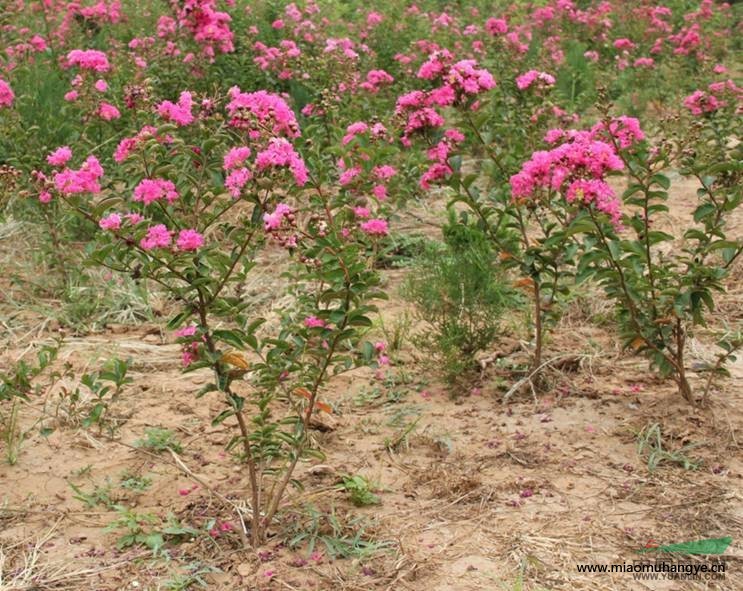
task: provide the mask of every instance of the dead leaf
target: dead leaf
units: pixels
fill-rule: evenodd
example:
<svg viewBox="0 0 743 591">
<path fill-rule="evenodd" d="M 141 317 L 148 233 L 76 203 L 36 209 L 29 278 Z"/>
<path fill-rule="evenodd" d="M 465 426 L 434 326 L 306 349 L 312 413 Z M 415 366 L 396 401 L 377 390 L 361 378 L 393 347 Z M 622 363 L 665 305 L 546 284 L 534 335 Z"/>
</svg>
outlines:
<svg viewBox="0 0 743 591">
<path fill-rule="evenodd" d="M 243 355 L 238 352 L 235 351 L 226 353 L 221 357 L 220 361 L 229 365 L 243 369 L 247 370 L 249 368 L 249 364 Z"/>
</svg>

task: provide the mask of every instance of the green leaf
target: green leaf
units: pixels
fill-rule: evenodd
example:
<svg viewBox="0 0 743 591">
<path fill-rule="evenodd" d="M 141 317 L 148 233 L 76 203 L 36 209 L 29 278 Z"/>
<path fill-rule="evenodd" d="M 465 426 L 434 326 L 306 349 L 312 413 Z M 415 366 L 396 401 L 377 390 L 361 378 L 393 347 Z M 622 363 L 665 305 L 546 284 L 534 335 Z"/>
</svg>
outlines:
<svg viewBox="0 0 743 591">
<path fill-rule="evenodd" d="M 659 546 L 656 550 L 671 553 L 679 553 L 695 555 L 715 555 L 724 554 L 728 547 L 732 542 L 732 537 L 726 536 L 727 537 L 709 539 Z"/>
<path fill-rule="evenodd" d="M 668 190 L 670 186 L 670 179 L 666 176 L 659 173 L 652 176 L 651 181 L 661 186 L 664 190 Z"/>
<path fill-rule="evenodd" d="M 228 418 L 234 415 L 235 413 L 234 409 L 226 409 L 217 415 L 212 421 L 212 426 L 216 426 L 220 424 Z"/>
</svg>

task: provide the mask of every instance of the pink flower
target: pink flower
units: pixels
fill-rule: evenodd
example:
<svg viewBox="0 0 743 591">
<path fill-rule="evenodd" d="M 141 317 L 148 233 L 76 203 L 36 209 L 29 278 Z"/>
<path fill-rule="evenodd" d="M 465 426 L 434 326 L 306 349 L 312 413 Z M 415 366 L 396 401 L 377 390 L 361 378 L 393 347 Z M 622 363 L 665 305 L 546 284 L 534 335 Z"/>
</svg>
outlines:
<svg viewBox="0 0 743 591">
<path fill-rule="evenodd" d="M 64 195 L 68 195 L 86 193 L 98 194 L 102 190 L 98 181 L 103 175 L 103 170 L 98 160 L 95 156 L 89 156 L 79 170 L 67 169 L 54 173 L 53 179 L 56 189 Z"/>
<path fill-rule="evenodd" d="M 378 92 L 382 86 L 388 85 L 394 83 L 394 78 L 385 71 L 383 70 L 372 70 L 367 73 L 366 80 L 359 85 L 363 89 L 374 94 Z"/>
<path fill-rule="evenodd" d="M 181 357 L 183 366 L 186 367 L 193 363 L 199 358 L 199 342 L 193 342 L 186 346 L 182 352 L 182 357 Z"/>
<path fill-rule="evenodd" d="M 99 107 L 98 113 L 101 118 L 108 121 L 120 118 L 120 112 L 115 106 L 110 104 L 106 102 L 102 102 Z"/>
<path fill-rule="evenodd" d="M 618 142 L 620 149 L 626 149 L 645 139 L 645 135 L 640 126 L 639 120 L 632 117 L 621 116 L 610 120 L 608 127 L 609 134 Z M 600 138 L 602 132 L 606 130 L 606 125 L 602 121 L 591 128 L 591 133 Z"/>
<path fill-rule="evenodd" d="M 372 189 L 372 193 L 374 197 L 380 201 L 386 200 L 388 196 L 386 187 L 383 185 L 375 185 Z"/>
<path fill-rule="evenodd" d="M 171 242 L 171 235 L 165 224 L 159 224 L 148 229 L 147 234 L 140 242 L 140 247 L 144 250 L 151 250 L 155 248 L 164 248 L 169 246 Z"/>
<path fill-rule="evenodd" d="M 238 199 L 243 188 L 252 177 L 252 173 L 248 169 L 243 167 L 234 170 L 229 174 L 225 180 L 225 185 L 234 199 Z"/>
<path fill-rule="evenodd" d="M 268 147 L 256 155 L 255 164 L 256 168 L 260 171 L 273 167 L 288 167 L 291 171 L 297 185 L 302 186 L 307 182 L 309 176 L 304 162 L 287 140 L 283 138 L 272 138 L 269 142 Z"/>
<path fill-rule="evenodd" d="M 117 162 L 122 162 L 128 158 L 130 154 L 135 148 L 148 139 L 155 136 L 156 128 L 151 126 L 144 126 L 135 136 L 122 139 L 119 143 L 114 153 L 114 160 Z"/>
<path fill-rule="evenodd" d="M 576 202 L 587 204 L 592 204 L 600 211 L 608 215 L 615 226 L 620 226 L 621 212 L 621 203 L 610 186 L 602 180 L 590 179 L 579 179 L 571 183 L 567 190 L 566 199 L 569 203 Z"/>
<path fill-rule="evenodd" d="M 38 52 L 42 52 L 46 50 L 48 46 L 45 39 L 41 36 L 37 34 L 32 37 L 29 41 L 33 48 Z"/>
<path fill-rule="evenodd" d="M 713 95 L 700 90 L 699 89 L 684 99 L 683 104 L 694 115 L 698 116 L 708 113 L 712 113 L 724 106 L 724 102 L 720 101 Z"/>
<path fill-rule="evenodd" d="M 554 77 L 548 73 L 531 70 L 516 78 L 516 83 L 519 90 L 525 90 L 531 86 L 536 82 L 540 82 L 540 87 L 550 87 L 554 85 L 556 81 Z"/>
<path fill-rule="evenodd" d="M 172 181 L 161 179 L 143 179 L 135 188 L 133 194 L 133 201 L 138 202 L 142 202 L 146 205 L 163 198 L 171 203 L 180 197 Z"/>
<path fill-rule="evenodd" d="M 116 230 L 120 229 L 121 225 L 122 219 L 120 215 L 116 213 L 111 213 L 106 217 L 99 219 L 99 227 L 104 230 Z"/>
<path fill-rule="evenodd" d="M 42 203 L 47 204 L 52 201 L 52 196 L 50 192 L 46 191 L 42 191 L 39 195 L 38 200 Z"/>
<path fill-rule="evenodd" d="M 277 95 L 262 91 L 251 93 L 242 93 L 238 87 L 232 87 L 228 93 L 231 99 L 227 106 L 227 110 L 231 118 L 230 125 L 242 129 L 248 130 L 252 138 L 256 139 L 262 135 L 266 127 L 274 134 L 292 138 L 298 137 L 300 132 L 294 113 L 283 99 Z"/>
<path fill-rule="evenodd" d="M 103 52 L 96 50 L 82 50 L 76 49 L 71 51 L 67 55 L 67 63 L 68 67 L 76 65 L 83 69 L 92 70 L 98 72 L 105 72 L 110 69 L 110 65 L 106 56 Z"/>
<path fill-rule="evenodd" d="M 232 147 L 225 155 L 223 161 L 223 166 L 224 170 L 229 170 L 241 166 L 250 155 L 252 151 L 247 147 L 242 146 L 240 147 Z"/>
<path fill-rule="evenodd" d="M 71 90 L 64 95 L 64 100 L 68 102 L 73 102 L 77 100 L 79 96 L 79 93 L 75 90 Z"/>
<path fill-rule="evenodd" d="M 361 166 L 355 166 L 345 170 L 339 177 L 339 183 L 342 187 L 347 185 L 362 172 Z"/>
<path fill-rule="evenodd" d="M 308 328 L 321 328 L 326 327 L 326 323 L 322 320 L 313 315 L 306 317 L 304 321 L 304 325 Z"/>
<path fill-rule="evenodd" d="M 505 19 L 495 18 L 490 18 L 485 22 L 485 27 L 488 33 L 493 36 L 502 35 L 508 32 L 508 25 Z"/>
<path fill-rule="evenodd" d="M 346 145 L 352 141 L 357 135 L 363 134 L 367 132 L 369 128 L 367 124 L 364 122 L 359 121 L 351 124 L 346 128 L 346 135 L 342 139 L 342 145 Z"/>
<path fill-rule="evenodd" d="M 228 53 L 234 50 L 233 40 L 234 36 L 229 26 L 232 19 L 229 14 L 216 9 L 216 0 L 188 0 L 187 2 L 177 3 L 175 9 L 179 26 L 191 32 L 195 41 L 202 46 L 202 53 L 213 62 L 216 49 L 223 53 Z M 175 23 L 168 17 L 162 17 L 158 22 L 158 34 L 162 37 L 166 37 L 175 32 Z"/>
<path fill-rule="evenodd" d="M 358 218 L 365 219 L 370 217 L 371 213 L 369 209 L 365 207 L 358 206 L 353 209 L 354 216 Z"/>
<path fill-rule="evenodd" d="M 182 229 L 179 233 L 176 243 L 179 250 L 184 251 L 197 251 L 204 243 L 204 238 L 200 233 L 193 229 Z"/>
<path fill-rule="evenodd" d="M 624 50 L 632 50 L 637 46 L 632 41 L 626 38 L 621 38 L 616 40 L 615 40 L 613 45 L 615 49 Z"/>
<path fill-rule="evenodd" d="M 633 66 L 636 68 L 644 67 L 645 68 L 650 68 L 654 67 L 655 62 L 653 58 L 647 57 L 642 57 L 634 60 Z"/>
<path fill-rule="evenodd" d="M 167 121 L 171 121 L 180 126 L 185 126 L 190 124 L 194 121 L 194 117 L 192 113 L 193 104 L 194 104 L 191 93 L 187 91 L 181 93 L 177 104 L 168 101 L 164 101 L 157 106 L 157 111 L 160 116 Z"/>
<path fill-rule="evenodd" d="M 387 165 L 381 165 L 374 168 L 373 171 L 374 175 L 381 180 L 388 180 L 397 174 L 397 170 L 393 166 Z"/>
<path fill-rule="evenodd" d="M 47 156 L 47 161 L 51 166 L 61 167 L 65 166 L 67 162 L 71 159 L 72 155 L 71 149 L 67 146 L 63 146 L 58 148 L 53 152 Z"/>
<path fill-rule="evenodd" d="M 4 80 L 0 77 L 0 107 L 8 107 L 8 108 L 12 106 L 15 98 L 15 94 L 9 84 Z"/>
<path fill-rule="evenodd" d="M 375 218 L 361 224 L 359 227 L 361 231 L 370 236 L 382 237 L 389 234 L 389 227 L 387 221 L 383 219 Z"/>
<path fill-rule="evenodd" d="M 286 217 L 293 213 L 293 209 L 289 206 L 283 203 L 278 203 L 273 213 L 266 213 L 263 217 L 265 231 L 273 231 L 279 229 L 285 217 Z"/>
<path fill-rule="evenodd" d="M 108 89 L 108 85 L 106 81 L 102 79 L 100 79 L 95 82 L 94 86 L 97 91 L 102 93 L 107 91 Z"/>
<path fill-rule="evenodd" d="M 195 335 L 197 331 L 197 327 L 195 324 L 191 324 L 191 325 L 183 327 L 175 331 L 175 337 L 180 338 L 190 337 Z"/>
</svg>

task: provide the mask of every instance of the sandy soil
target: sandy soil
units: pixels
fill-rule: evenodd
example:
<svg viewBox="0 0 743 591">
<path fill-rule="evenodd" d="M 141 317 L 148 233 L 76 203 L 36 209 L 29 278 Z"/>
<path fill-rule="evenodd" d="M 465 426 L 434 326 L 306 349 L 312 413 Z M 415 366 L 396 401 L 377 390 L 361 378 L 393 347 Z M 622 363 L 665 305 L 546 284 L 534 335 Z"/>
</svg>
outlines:
<svg viewBox="0 0 743 591">
<path fill-rule="evenodd" d="M 189 526 L 203 530 L 212 519 L 237 524 L 235 510 L 224 498 L 238 504 L 247 497 L 247 475 L 224 448 L 232 435 L 232 425 L 211 426 L 211 419 L 222 409 L 219 398 L 194 399 L 194 393 L 210 377 L 202 373 L 180 374 L 178 349 L 157 325 L 111 326 L 103 333 L 66 338 L 55 366 L 62 369 L 67 362 L 77 373 L 110 357 L 130 358 L 133 381 L 110 411 L 119 425 L 113 434 L 82 429 L 65 409 L 63 390 L 74 385 L 63 380 L 20 409 L 20 426 L 29 432 L 16 465 L 0 464 L 0 589 L 166 589 L 165 581 L 189 563 L 209 564 L 222 572 L 203 575 L 210 589 L 385 590 L 465 591 L 511 589 L 743 589 L 743 505 L 741 498 L 743 419 L 743 363 L 731 367 L 732 377 L 714 389 L 710 409 L 694 409 L 685 404 L 670 383 L 655 379 L 644 361 L 617 350 L 610 327 L 590 324 L 587 317 L 603 305 L 597 294 L 587 294 L 582 306 L 566 315 L 547 348 L 551 355 L 577 354 L 580 358 L 547 373 L 548 386 L 535 397 L 527 390 L 503 402 L 503 394 L 513 381 L 498 363 L 488 365 L 470 394 L 455 400 L 431 375 L 424 356 L 407 342 L 384 380 L 365 370 L 342 376 L 323 397 L 334 405 L 333 428 L 313 434 L 327 458 L 304 467 L 308 487 L 293 497 L 285 527 L 308 530 L 307 505 L 324 515 L 318 522 L 318 533 L 331 533 L 335 514 L 336 537 L 362 533 L 381 548 L 368 556 L 334 560 L 321 540 L 313 553 L 303 544 L 291 549 L 280 531 L 260 553 L 242 548 L 237 533 L 228 531 L 212 538 L 202 535 L 168 547 L 170 561 L 143 548 L 116 550 L 122 529 L 107 530 L 117 513 L 104 504 L 86 507 L 70 484 L 88 493 L 110 484 L 109 501 L 166 519 L 169 512 Z M 578 574 L 576 565 L 632 562 L 649 540 L 662 544 L 724 536 L 735 539 L 725 556 L 727 575 L 723 582 L 634 581 L 630 574 Z M 693 471 L 665 463 L 651 473 L 637 449 L 636 433 L 657 422 L 669 451 L 693 445 L 685 454 L 699 465 Z M 362 474 L 375 484 L 381 505 L 357 509 L 337 486 L 341 474 Z M 152 454 L 134 446 L 150 426 L 172 429 L 183 448 L 177 459 L 169 453 Z M 738 269 L 714 321 L 741 321 L 741 273 Z M 694 187 L 684 181 L 676 190 L 668 224 L 679 223 L 690 214 Z M 46 324 L 42 332 L 10 341 L 0 360 L 4 366 L 20 358 L 30 344 L 52 337 Z M 711 355 L 709 334 L 703 331 L 691 345 L 695 359 Z M 134 475 L 152 479 L 143 493 L 120 487 L 122 479 Z M 398 296 L 383 311 L 388 324 L 408 310 Z M 57 428 L 47 438 L 37 434 L 41 417 Z M 392 294 L 404 272 L 384 272 Z M 33 314 L 13 322 L 33 326 Z"/>
</svg>

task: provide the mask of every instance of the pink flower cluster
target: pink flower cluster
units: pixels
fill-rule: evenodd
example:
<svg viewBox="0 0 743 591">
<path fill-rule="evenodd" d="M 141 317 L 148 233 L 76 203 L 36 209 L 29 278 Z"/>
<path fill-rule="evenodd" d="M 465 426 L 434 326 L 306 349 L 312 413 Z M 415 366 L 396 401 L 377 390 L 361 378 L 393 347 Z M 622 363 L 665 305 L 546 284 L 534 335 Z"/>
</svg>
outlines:
<svg viewBox="0 0 743 591">
<path fill-rule="evenodd" d="M 321 319 L 314 315 L 310 315 L 305 318 L 303 324 L 304 322 L 305 327 L 310 328 L 324 328 L 328 326 L 325 321 Z"/>
<path fill-rule="evenodd" d="M 444 133 L 444 138 L 427 152 L 428 159 L 433 162 L 422 176 L 419 182 L 420 186 L 423 190 L 430 190 L 431 184 L 445 179 L 453 172 L 449 162 L 450 153 L 456 145 L 464 141 L 465 137 L 459 130 L 453 129 L 449 129 Z"/>
<path fill-rule="evenodd" d="M 202 247 L 204 243 L 204 237 L 199 232 L 194 229 L 181 229 L 176 241 L 177 248 L 181 251 L 195 251 Z"/>
<path fill-rule="evenodd" d="M 144 250 L 148 251 L 157 248 L 167 248 L 171 243 L 171 233 L 164 224 L 158 224 L 148 229 L 145 237 L 140 240 L 140 247 Z"/>
<path fill-rule="evenodd" d="M 137 202 L 141 202 L 147 205 L 159 200 L 164 199 L 170 204 L 180 197 L 173 182 L 162 179 L 143 179 L 135 188 L 133 194 L 133 201 Z"/>
<path fill-rule="evenodd" d="M 369 133 L 373 139 L 388 139 L 388 135 L 386 127 L 381 123 L 378 122 L 370 125 L 362 121 L 358 121 L 347 126 L 346 131 L 341 143 L 345 146 L 351 142 L 355 137 Z"/>
<path fill-rule="evenodd" d="M 251 154 L 250 148 L 245 146 L 231 148 L 225 155 L 223 159 L 223 170 L 228 171 L 237 168 L 243 165 L 243 164 Z"/>
<path fill-rule="evenodd" d="M 452 64 L 453 58 L 452 54 L 446 50 L 433 52 L 419 70 L 417 77 L 430 80 L 440 80 L 443 84 L 429 91 L 415 90 L 398 97 L 395 113 L 398 117 L 405 117 L 405 122 L 401 140 L 404 146 L 411 146 L 410 137 L 415 133 L 439 127 L 444 124 L 444 119 L 434 108 L 451 106 L 459 102 L 466 102 L 479 94 L 495 87 L 496 83 L 491 74 L 485 69 L 478 68 L 475 60 L 462 60 Z M 477 103 L 473 103 L 472 108 L 477 108 Z"/>
<path fill-rule="evenodd" d="M 119 230 L 125 219 L 130 225 L 135 225 L 141 222 L 143 218 L 139 213 L 128 213 L 123 216 L 118 213 L 114 212 L 99 220 L 99 227 L 104 230 L 113 231 Z"/>
<path fill-rule="evenodd" d="M 386 220 L 379 218 L 374 218 L 360 224 L 359 229 L 366 234 L 373 237 L 381 237 L 389 235 L 389 226 Z"/>
<path fill-rule="evenodd" d="M 483 68 L 478 68 L 476 60 L 469 59 L 459 61 L 452 66 L 445 78 L 446 83 L 455 89 L 456 93 L 460 96 L 465 95 L 476 95 L 489 90 L 495 87 L 496 83 L 489 71 Z"/>
<path fill-rule="evenodd" d="M 67 55 L 67 67 L 77 66 L 85 70 L 91 70 L 97 72 L 106 72 L 111 68 L 107 57 L 104 52 L 96 50 L 84 50 L 76 49 L 71 51 Z"/>
<path fill-rule="evenodd" d="M 182 363 L 185 368 L 197 360 L 198 360 L 199 354 L 200 342 L 202 342 L 204 337 L 198 338 L 198 326 L 191 324 L 175 331 L 175 337 L 182 340 Z M 194 489 L 185 489 L 185 494 L 189 494 Z"/>
<path fill-rule="evenodd" d="M 234 51 L 234 36 L 229 25 L 232 19 L 228 13 L 216 10 L 217 0 L 171 0 L 171 4 L 181 26 L 189 30 L 194 35 L 194 40 L 202 46 L 202 52 L 209 58 L 213 58 L 216 53 L 215 48 L 222 53 L 229 53 Z"/>
<path fill-rule="evenodd" d="M 726 81 L 714 83 L 710 84 L 707 92 L 700 90 L 696 91 L 684 99 L 683 104 L 693 115 L 698 116 L 715 112 L 727 105 L 729 101 L 723 100 L 727 94 L 736 104 L 743 100 L 743 88 L 739 87 L 731 80 Z"/>
<path fill-rule="evenodd" d="M 117 107 L 107 102 L 104 101 L 100 103 L 98 110 L 98 115 L 103 119 L 107 121 L 115 120 L 120 118 L 121 116 L 120 112 Z"/>
<path fill-rule="evenodd" d="M 61 194 L 69 196 L 70 195 L 87 193 L 94 194 L 100 193 L 101 189 L 99 182 L 104 173 L 99 161 L 96 157 L 91 155 L 85 161 L 81 167 L 77 170 L 66 168 L 53 174 L 53 180 L 55 187 Z M 59 156 L 59 149 L 49 156 L 55 161 L 60 162 L 64 159 L 64 152 Z M 70 159 L 66 158 L 65 164 Z"/>
<path fill-rule="evenodd" d="M 565 141 L 580 141 L 589 142 L 595 140 L 601 140 L 607 142 L 615 142 L 620 149 L 627 149 L 646 138 L 640 126 L 639 120 L 633 117 L 622 116 L 609 120 L 608 125 L 604 122 L 597 122 L 590 130 L 556 129 L 548 130 L 544 140 L 551 145 Z"/>
<path fill-rule="evenodd" d="M 264 225 L 264 229 L 269 232 L 278 230 L 281 226 L 285 218 L 292 220 L 294 211 L 289 205 L 282 203 L 278 203 L 273 213 L 265 213 L 263 217 Z"/>
<path fill-rule="evenodd" d="M 67 146 L 63 146 L 58 148 L 53 152 L 47 156 L 47 162 L 51 165 L 57 167 L 64 167 L 67 163 L 72 157 L 72 150 Z"/>
<path fill-rule="evenodd" d="M 547 73 L 534 70 L 530 70 L 516 78 L 516 84 L 518 89 L 523 91 L 529 88 L 536 82 L 538 82 L 540 88 L 553 87 L 556 81 L 554 77 Z"/>
<path fill-rule="evenodd" d="M 180 94 L 177 104 L 167 100 L 160 103 L 157 107 L 157 111 L 160 116 L 167 121 L 171 121 L 180 126 L 185 126 L 190 124 L 194 121 L 194 117 L 192 113 L 194 102 L 192 98 L 192 93 L 185 91 Z"/>
<path fill-rule="evenodd" d="M 364 90 L 373 94 L 379 92 L 380 88 L 391 84 L 394 82 L 394 78 L 384 70 L 372 70 L 367 73 L 365 81 L 360 84 L 360 87 Z"/>
<path fill-rule="evenodd" d="M 118 163 L 125 161 L 134 149 L 149 138 L 155 137 L 157 129 L 151 126 L 144 126 L 135 136 L 122 139 L 114 152 L 114 160 Z"/>
<path fill-rule="evenodd" d="M 295 42 L 291 40 L 285 39 L 281 40 L 278 47 L 270 47 L 260 42 L 254 44 L 253 49 L 259 54 L 254 58 L 254 62 L 263 70 L 277 72 L 279 80 L 287 80 L 293 78 L 292 62 L 301 56 L 301 51 Z"/>
<path fill-rule="evenodd" d="M 242 191 L 245 186 L 252 178 L 252 173 L 245 167 L 241 167 L 231 170 L 225 180 L 225 185 L 233 199 L 239 199 Z"/>
<path fill-rule="evenodd" d="M 408 148 L 411 144 L 410 137 L 415 134 L 440 127 L 445 123 L 444 119 L 435 109 L 427 105 L 431 104 L 430 96 L 426 93 L 422 91 L 416 90 L 400 96 L 397 100 L 395 112 L 396 116 L 401 117 L 405 119 L 401 141 Z"/>
<path fill-rule="evenodd" d="M 485 23 L 485 28 L 488 33 L 493 36 L 503 35 L 508 32 L 508 25 L 506 20 L 502 18 L 489 18 Z"/>
<path fill-rule="evenodd" d="M 296 184 L 301 187 L 306 183 L 309 177 L 307 169 L 303 160 L 297 153 L 290 142 L 283 138 L 270 138 L 267 148 L 257 153 L 255 161 L 256 170 L 263 171 L 269 168 L 280 167 L 288 167 L 292 173 Z"/>
<path fill-rule="evenodd" d="M 277 95 L 262 90 L 251 93 L 242 93 L 238 87 L 232 87 L 228 93 L 231 100 L 226 107 L 231 118 L 229 124 L 236 128 L 248 130 L 251 139 L 258 139 L 268 132 L 272 135 L 282 135 L 289 138 L 295 138 L 300 136 L 300 130 L 294 113 L 283 99 Z"/>
<path fill-rule="evenodd" d="M 15 98 L 15 94 L 9 84 L 4 80 L 0 77 L 0 107 L 8 107 L 8 108 L 12 106 Z"/>
<path fill-rule="evenodd" d="M 567 201 L 594 205 L 596 209 L 608 215 L 615 226 L 619 227 L 621 215 L 620 207 L 621 203 L 604 179 L 609 172 L 623 169 L 624 164 L 610 144 L 594 139 L 593 132 L 567 132 L 560 138 L 568 141 L 548 151 L 535 151 L 529 160 L 523 164 L 520 172 L 512 176 L 510 180 L 513 198 L 518 201 L 536 197 L 538 191 L 545 190 L 563 193 Z M 555 140 L 556 134 L 551 135 Z"/>
</svg>

